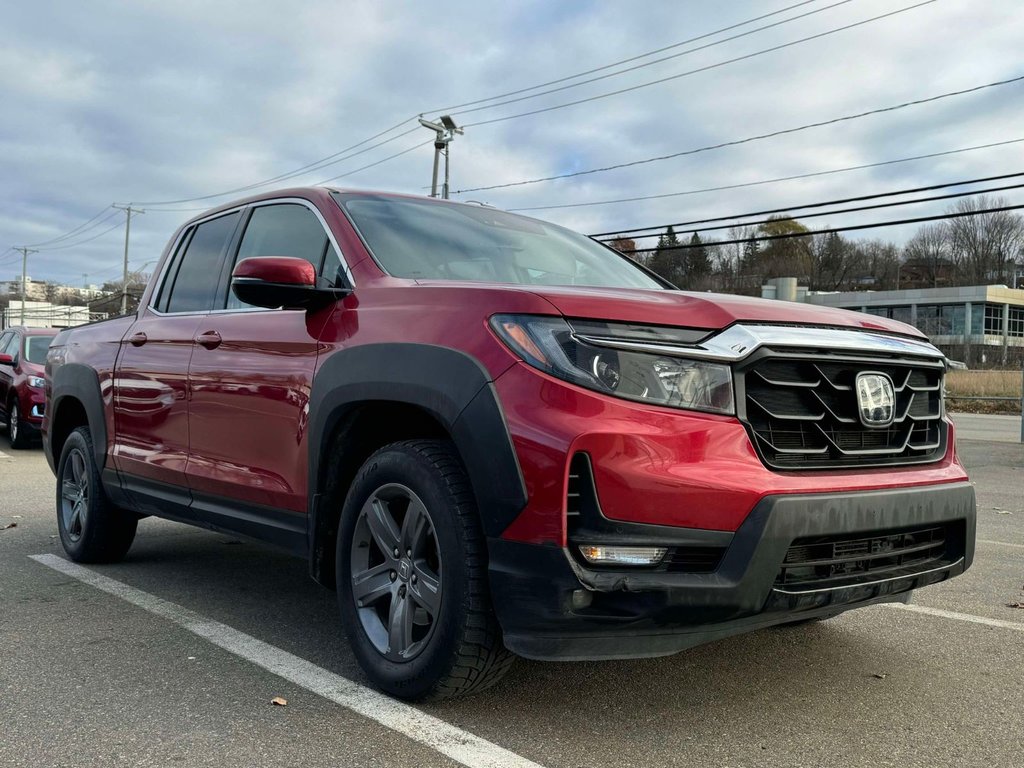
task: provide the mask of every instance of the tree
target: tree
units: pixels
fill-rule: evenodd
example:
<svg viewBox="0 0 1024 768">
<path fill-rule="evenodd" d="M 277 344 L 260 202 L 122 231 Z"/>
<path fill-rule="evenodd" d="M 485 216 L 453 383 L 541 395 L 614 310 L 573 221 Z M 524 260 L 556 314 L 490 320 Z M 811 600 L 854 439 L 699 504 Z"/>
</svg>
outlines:
<svg viewBox="0 0 1024 768">
<path fill-rule="evenodd" d="M 963 283 L 978 285 L 995 281 L 1006 283 L 1014 265 L 1020 257 L 1024 241 L 1024 219 L 1018 214 L 1008 211 L 980 214 L 976 211 L 1008 205 L 1002 197 L 991 198 L 983 195 L 976 198 L 963 198 L 948 209 L 952 213 L 971 213 L 975 214 L 949 219 L 946 223 L 951 258 L 957 270 L 958 277 Z"/>
<path fill-rule="evenodd" d="M 637 250 L 636 245 L 636 241 L 630 238 L 622 236 L 618 236 L 607 243 L 612 248 L 632 258 L 635 257 Z"/>
<path fill-rule="evenodd" d="M 949 228 L 944 223 L 924 224 L 905 245 L 903 253 L 905 266 L 903 276 L 909 287 L 938 287 L 941 275 L 950 264 L 950 245 Z"/>
<path fill-rule="evenodd" d="M 811 268 L 810 245 L 807 237 L 798 236 L 766 241 L 760 251 L 759 262 L 763 278 L 784 277 L 807 278 L 810 274 Z M 758 235 L 764 237 L 775 237 L 789 235 L 801 235 L 809 233 L 808 228 L 791 218 L 783 216 L 773 216 L 758 227 Z"/>
<path fill-rule="evenodd" d="M 874 287 L 879 290 L 891 290 L 897 287 L 896 281 L 900 264 L 900 252 L 898 247 L 890 242 L 875 239 L 859 242 L 856 246 L 859 264 L 858 269 L 862 274 L 872 277 Z"/>
<path fill-rule="evenodd" d="M 680 256 L 679 241 L 673 227 L 669 226 L 666 231 L 659 239 L 654 254 L 647 266 L 669 282 L 676 284 L 680 274 L 679 264 Z"/>
<path fill-rule="evenodd" d="M 120 310 L 122 293 L 127 293 L 127 310 L 130 314 L 136 310 L 142 295 L 151 276 L 150 274 L 137 272 L 129 272 L 127 284 L 122 280 L 106 281 L 100 289 L 107 295 L 94 299 L 89 302 L 90 311 L 112 314 L 119 314 Z"/>
<path fill-rule="evenodd" d="M 706 282 L 712 271 L 711 260 L 707 249 L 697 232 L 693 232 L 689 242 L 689 247 L 682 250 L 683 269 L 679 285 L 692 290 L 706 288 Z"/>
<path fill-rule="evenodd" d="M 838 233 L 833 232 L 814 236 L 809 244 L 811 268 L 810 278 L 808 285 L 811 290 L 834 291 L 843 289 L 858 270 L 861 261 L 858 249 L 854 243 L 843 238 Z"/>
</svg>

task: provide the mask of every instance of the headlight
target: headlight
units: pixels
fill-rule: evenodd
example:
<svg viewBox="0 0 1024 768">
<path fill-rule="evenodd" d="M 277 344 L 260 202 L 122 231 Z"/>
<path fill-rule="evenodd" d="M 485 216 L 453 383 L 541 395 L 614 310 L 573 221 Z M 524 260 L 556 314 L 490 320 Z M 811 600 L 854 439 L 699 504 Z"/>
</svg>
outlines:
<svg viewBox="0 0 1024 768">
<path fill-rule="evenodd" d="M 683 357 L 675 350 L 663 353 L 624 350 L 587 343 L 581 337 L 600 337 L 601 341 L 652 345 L 677 345 L 691 343 L 708 334 L 680 329 L 647 327 L 626 324 L 573 321 L 573 326 L 560 317 L 517 315 L 496 315 L 491 320 L 491 326 L 503 341 L 529 364 L 556 377 L 593 390 L 627 399 L 680 408 L 726 414 L 734 414 L 734 401 L 731 370 L 727 365 Z"/>
<path fill-rule="evenodd" d="M 45 388 L 45 379 L 41 377 L 34 376 L 30 376 L 27 380 L 30 387 L 37 388 Z"/>
</svg>

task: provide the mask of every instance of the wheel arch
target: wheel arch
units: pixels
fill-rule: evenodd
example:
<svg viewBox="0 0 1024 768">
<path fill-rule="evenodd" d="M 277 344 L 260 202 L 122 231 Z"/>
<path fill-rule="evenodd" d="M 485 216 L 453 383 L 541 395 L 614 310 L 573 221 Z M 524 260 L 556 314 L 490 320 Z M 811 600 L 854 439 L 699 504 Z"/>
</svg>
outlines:
<svg viewBox="0 0 1024 768">
<path fill-rule="evenodd" d="M 98 374 L 94 369 L 78 364 L 66 364 L 57 369 L 52 376 L 50 402 L 47 419 L 49 426 L 45 439 L 45 450 L 52 467 L 56 469 L 65 442 L 73 430 L 81 426 L 89 427 L 92 437 L 94 456 L 98 468 L 102 471 L 106 465 L 107 445 L 107 433 L 105 413 Z"/>
<path fill-rule="evenodd" d="M 315 376 L 310 399 L 309 452 L 309 531 L 310 574 L 320 583 L 334 587 L 334 548 L 340 504 L 332 508 L 324 502 L 328 492 L 344 495 L 363 462 L 379 447 L 399 440 L 438 436 L 452 441 L 469 477 L 486 536 L 498 536 L 527 503 L 525 486 L 496 392 L 484 368 L 470 356 L 453 349 L 425 344 L 390 343 L 365 345 L 333 353 L 322 365 Z"/>
</svg>

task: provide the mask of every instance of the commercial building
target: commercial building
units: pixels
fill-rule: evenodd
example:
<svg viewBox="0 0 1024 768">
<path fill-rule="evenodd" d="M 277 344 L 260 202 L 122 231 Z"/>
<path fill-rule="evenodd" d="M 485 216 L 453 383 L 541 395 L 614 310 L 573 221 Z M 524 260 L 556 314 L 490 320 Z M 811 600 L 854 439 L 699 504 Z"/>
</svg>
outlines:
<svg viewBox="0 0 1024 768">
<path fill-rule="evenodd" d="M 795 285 L 795 280 L 782 278 L 765 285 L 761 294 L 770 298 L 779 298 L 853 310 L 901 321 L 917 327 L 951 358 L 961 360 L 974 367 L 1019 366 L 1024 359 L 1024 290 L 998 285 L 949 287 L 882 291 L 861 291 L 826 293 L 809 292 Z"/>
<path fill-rule="evenodd" d="M 26 301 L 22 312 L 22 303 L 18 301 L 11 301 L 9 306 L 0 313 L 0 329 L 22 324 L 31 327 L 64 328 L 82 325 L 106 317 L 106 314 L 91 312 L 87 306 L 56 305 L 46 302 Z"/>
</svg>

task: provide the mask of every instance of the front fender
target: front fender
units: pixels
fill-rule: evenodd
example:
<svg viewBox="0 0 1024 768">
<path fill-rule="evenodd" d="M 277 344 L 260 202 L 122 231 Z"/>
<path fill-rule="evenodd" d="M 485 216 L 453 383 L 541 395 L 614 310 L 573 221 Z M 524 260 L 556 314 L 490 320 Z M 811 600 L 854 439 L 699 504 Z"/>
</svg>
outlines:
<svg viewBox="0 0 1024 768">
<path fill-rule="evenodd" d="M 491 380 L 482 365 L 465 353 L 445 347 L 412 343 L 384 343 L 358 346 L 333 353 L 316 372 L 310 398 L 309 453 L 310 522 L 311 552 L 317 530 L 315 490 L 319 488 L 321 467 L 325 466 L 332 434 L 349 408 L 361 402 L 384 401 L 412 405 L 423 409 L 448 431 L 464 463 L 478 504 L 483 530 L 487 536 L 498 536 L 525 506 L 528 497 L 505 419 Z"/>
</svg>

